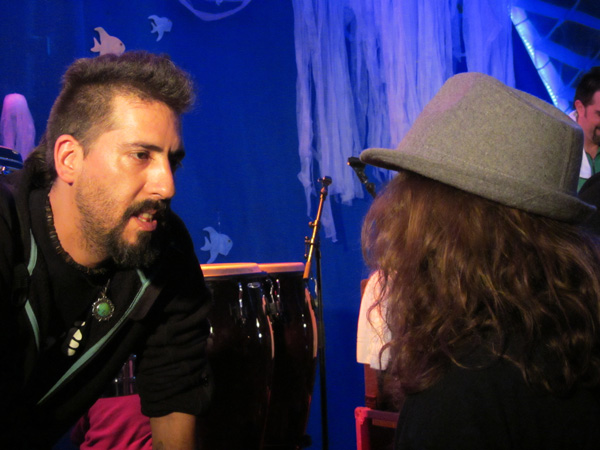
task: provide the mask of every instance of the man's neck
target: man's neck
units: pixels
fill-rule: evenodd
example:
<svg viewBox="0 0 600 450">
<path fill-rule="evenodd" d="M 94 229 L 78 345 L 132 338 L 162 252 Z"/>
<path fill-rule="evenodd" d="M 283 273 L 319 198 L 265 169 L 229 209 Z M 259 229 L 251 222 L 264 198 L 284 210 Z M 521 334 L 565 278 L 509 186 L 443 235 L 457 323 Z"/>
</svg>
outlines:
<svg viewBox="0 0 600 450">
<path fill-rule="evenodd" d="M 67 195 L 65 191 L 66 186 L 61 186 L 58 181 L 51 189 L 49 195 L 50 205 L 52 212 L 54 225 L 59 242 L 64 251 L 77 263 L 82 266 L 92 269 L 97 267 L 103 263 L 106 258 L 89 249 L 78 225 L 78 212 L 74 200 Z"/>
<path fill-rule="evenodd" d="M 594 142 L 587 142 L 587 140 L 584 144 L 584 149 L 587 154 L 594 160 L 598 152 L 599 147 L 598 145 L 593 143 Z"/>
</svg>

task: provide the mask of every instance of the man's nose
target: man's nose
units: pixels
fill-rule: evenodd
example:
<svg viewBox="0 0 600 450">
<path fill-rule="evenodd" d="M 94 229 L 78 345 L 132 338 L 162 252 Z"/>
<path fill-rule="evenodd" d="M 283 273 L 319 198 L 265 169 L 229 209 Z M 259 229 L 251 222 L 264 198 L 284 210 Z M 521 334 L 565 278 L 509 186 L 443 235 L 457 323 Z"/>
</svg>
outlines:
<svg viewBox="0 0 600 450">
<path fill-rule="evenodd" d="M 166 160 L 158 162 L 152 170 L 148 182 L 149 186 L 148 187 L 151 195 L 165 200 L 171 199 L 175 194 L 175 186 L 173 172 L 168 158 L 164 158 Z"/>
</svg>

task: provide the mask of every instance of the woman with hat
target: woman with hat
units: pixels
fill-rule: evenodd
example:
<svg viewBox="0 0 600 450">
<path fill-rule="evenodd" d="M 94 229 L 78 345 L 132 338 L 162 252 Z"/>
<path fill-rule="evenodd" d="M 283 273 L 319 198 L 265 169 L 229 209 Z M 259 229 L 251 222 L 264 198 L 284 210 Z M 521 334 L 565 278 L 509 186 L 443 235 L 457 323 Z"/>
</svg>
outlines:
<svg viewBox="0 0 600 450">
<path fill-rule="evenodd" d="M 368 149 L 361 154 L 363 162 L 400 172 L 374 202 L 363 224 L 363 245 L 366 262 L 384 275 L 380 302 L 386 301 L 386 322 L 392 337 L 384 350 L 390 353 L 389 369 L 399 393 L 407 394 L 396 432 L 395 449 L 595 449 L 600 447 L 600 252 L 597 240 L 579 225 L 595 208 L 576 197 L 582 142 L 582 130 L 567 116 L 542 100 L 511 88 L 484 74 L 468 73 L 453 76 L 425 108 L 397 149 Z"/>
</svg>

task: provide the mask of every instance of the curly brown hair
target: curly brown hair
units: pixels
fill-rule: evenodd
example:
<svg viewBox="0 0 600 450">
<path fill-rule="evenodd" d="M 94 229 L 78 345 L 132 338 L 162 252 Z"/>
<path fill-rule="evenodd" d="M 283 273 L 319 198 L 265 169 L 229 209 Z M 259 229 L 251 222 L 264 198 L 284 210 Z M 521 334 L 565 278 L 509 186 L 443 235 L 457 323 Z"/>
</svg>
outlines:
<svg viewBox="0 0 600 450">
<path fill-rule="evenodd" d="M 599 311 L 600 285 L 597 273 L 600 263 L 599 241 L 581 227 L 523 212 L 457 189 L 411 172 L 401 172 L 375 201 L 365 218 L 362 233 L 364 259 L 373 268 L 381 271 L 383 283 L 377 306 L 385 301 L 386 321 L 391 333 L 389 373 L 393 376 L 402 393 L 416 392 L 428 388 L 441 378 L 452 364 L 473 368 L 485 366 L 500 358 L 505 358 L 519 367 L 525 380 L 532 386 L 557 394 L 567 393 L 574 386 L 600 385 Z"/>
</svg>

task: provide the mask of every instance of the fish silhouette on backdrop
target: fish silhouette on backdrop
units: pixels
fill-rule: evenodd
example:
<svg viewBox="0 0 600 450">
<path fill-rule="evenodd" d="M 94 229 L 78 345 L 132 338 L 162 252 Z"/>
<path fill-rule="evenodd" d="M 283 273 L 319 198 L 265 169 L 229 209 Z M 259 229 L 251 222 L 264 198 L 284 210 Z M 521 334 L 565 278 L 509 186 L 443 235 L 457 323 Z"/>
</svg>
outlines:
<svg viewBox="0 0 600 450">
<path fill-rule="evenodd" d="M 209 264 L 215 261 L 215 260 L 219 254 L 227 256 L 232 247 L 233 243 L 231 239 L 227 235 L 217 232 L 213 227 L 207 227 L 202 230 L 209 232 L 209 237 L 205 237 L 205 243 L 201 250 L 210 252 L 210 257 L 206 264 Z"/>
<path fill-rule="evenodd" d="M 150 33 L 157 33 L 158 36 L 156 40 L 157 42 L 161 40 L 165 32 L 170 32 L 172 28 L 172 21 L 166 17 L 160 17 L 156 15 L 152 15 L 147 18 L 151 20 L 152 29 Z"/>
<path fill-rule="evenodd" d="M 100 53 L 98 55 L 113 54 L 119 56 L 125 52 L 125 46 L 121 40 L 114 36 L 109 35 L 102 27 L 96 27 L 94 30 L 98 32 L 100 40 L 99 42 L 94 36 L 94 45 L 91 49 L 91 51 Z"/>
</svg>

